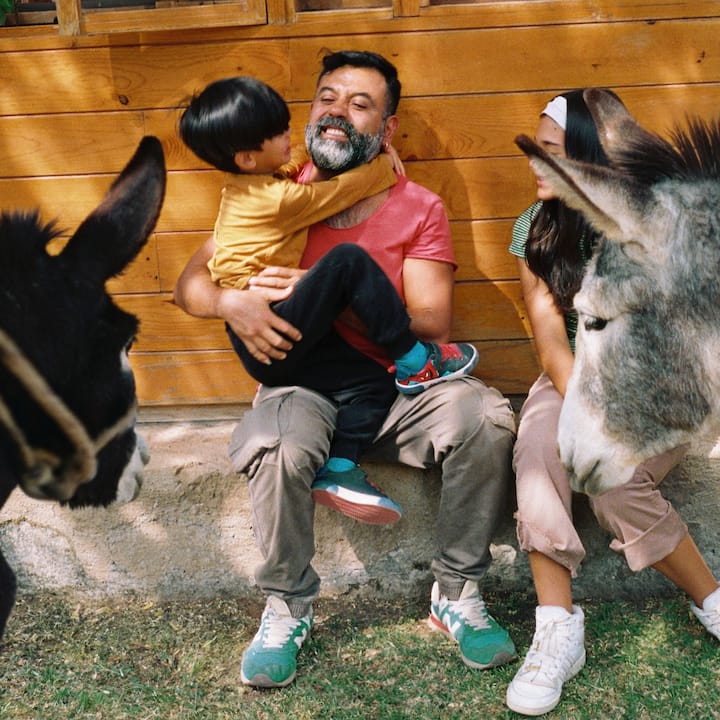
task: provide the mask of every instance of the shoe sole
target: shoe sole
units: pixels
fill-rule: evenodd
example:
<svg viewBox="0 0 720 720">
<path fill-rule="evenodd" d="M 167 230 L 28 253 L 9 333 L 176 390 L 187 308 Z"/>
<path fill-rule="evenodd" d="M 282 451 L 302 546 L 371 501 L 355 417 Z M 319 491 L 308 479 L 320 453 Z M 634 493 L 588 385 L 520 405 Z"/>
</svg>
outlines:
<svg viewBox="0 0 720 720">
<path fill-rule="evenodd" d="M 528 716 L 539 716 L 549 712 L 555 708 L 559 703 L 562 695 L 562 686 L 560 695 L 553 701 L 539 707 L 529 707 L 523 704 L 522 699 L 516 699 L 512 697 L 511 692 L 512 682 L 506 693 L 506 704 L 508 708 L 517 713 Z M 584 650 L 582 655 L 571 667 L 563 685 L 577 675 L 584 666 L 586 661 L 586 653 Z"/>
<path fill-rule="evenodd" d="M 495 654 L 492 660 L 488 663 L 478 663 L 467 658 L 460 652 L 463 663 L 472 668 L 477 669 L 488 669 L 507 664 L 517 659 L 517 654 L 504 651 Z M 432 630 L 441 632 L 458 645 L 457 641 L 447 628 L 444 623 L 431 612 L 428 618 L 428 624 Z"/>
<path fill-rule="evenodd" d="M 474 352 L 472 357 L 465 366 L 451 373 L 423 382 L 410 385 L 402 385 L 396 379 L 396 388 L 401 394 L 408 395 L 416 395 L 437 384 L 453 380 L 470 374 L 477 364 L 479 359 L 478 351 L 473 346 Z"/>
<path fill-rule="evenodd" d="M 386 525 L 392 524 L 398 521 L 402 515 L 394 510 L 375 505 L 365 505 L 349 501 L 325 490 L 312 490 L 312 497 L 316 503 L 338 511 L 353 519 L 367 524 Z"/>
<path fill-rule="evenodd" d="M 280 688 L 285 687 L 293 682 L 296 676 L 296 672 L 293 672 L 289 678 L 281 682 L 276 682 L 269 676 L 265 674 L 257 674 L 251 679 L 247 678 L 241 669 L 241 680 L 244 685 L 260 688 Z"/>
</svg>

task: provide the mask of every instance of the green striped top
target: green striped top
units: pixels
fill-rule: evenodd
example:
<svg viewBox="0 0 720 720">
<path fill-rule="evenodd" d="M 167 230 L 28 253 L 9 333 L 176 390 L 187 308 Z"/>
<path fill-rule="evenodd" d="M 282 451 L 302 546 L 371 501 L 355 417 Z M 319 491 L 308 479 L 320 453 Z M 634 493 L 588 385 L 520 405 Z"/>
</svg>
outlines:
<svg viewBox="0 0 720 720">
<path fill-rule="evenodd" d="M 530 228 L 533 221 L 542 205 L 542 201 L 537 201 L 525 210 L 517 219 L 513 227 L 512 240 L 509 250 L 513 255 L 524 259 L 526 255 L 526 246 Z M 573 353 L 575 352 L 575 340 L 577 332 L 578 320 L 576 311 L 572 310 L 564 315 L 567 336 Z"/>
</svg>

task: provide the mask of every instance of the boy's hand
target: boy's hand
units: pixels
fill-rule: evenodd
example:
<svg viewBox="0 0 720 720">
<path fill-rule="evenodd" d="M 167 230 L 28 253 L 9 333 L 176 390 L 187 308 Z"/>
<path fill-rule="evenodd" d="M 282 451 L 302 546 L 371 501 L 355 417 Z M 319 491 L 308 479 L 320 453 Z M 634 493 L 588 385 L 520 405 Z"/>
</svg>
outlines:
<svg viewBox="0 0 720 720">
<path fill-rule="evenodd" d="M 274 266 L 263 269 L 258 275 L 254 276 L 249 280 L 248 289 L 260 294 L 269 302 L 277 302 L 290 296 L 295 285 L 307 271 L 295 268 L 279 267 Z"/>
<path fill-rule="evenodd" d="M 392 163 L 393 170 L 400 176 L 405 176 L 406 174 L 404 166 L 396 149 L 389 143 L 383 143 L 383 150 L 389 157 Z"/>
</svg>

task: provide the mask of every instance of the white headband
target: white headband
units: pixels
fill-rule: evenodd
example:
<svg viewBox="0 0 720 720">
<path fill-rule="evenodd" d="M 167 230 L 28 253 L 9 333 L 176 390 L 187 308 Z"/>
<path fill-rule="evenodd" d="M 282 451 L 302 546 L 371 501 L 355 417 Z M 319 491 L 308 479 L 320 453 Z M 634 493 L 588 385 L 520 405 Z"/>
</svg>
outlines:
<svg viewBox="0 0 720 720">
<path fill-rule="evenodd" d="M 565 97 L 561 96 L 557 96 L 548 103 L 541 114 L 546 115 L 556 122 L 563 130 L 566 130 L 567 124 L 567 101 Z"/>
</svg>

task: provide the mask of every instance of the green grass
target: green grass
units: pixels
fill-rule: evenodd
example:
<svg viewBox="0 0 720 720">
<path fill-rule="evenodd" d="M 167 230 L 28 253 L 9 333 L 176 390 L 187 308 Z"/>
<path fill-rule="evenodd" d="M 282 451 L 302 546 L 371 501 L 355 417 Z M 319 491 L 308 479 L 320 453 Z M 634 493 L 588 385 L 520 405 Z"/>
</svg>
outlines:
<svg viewBox="0 0 720 720">
<path fill-rule="evenodd" d="M 517 664 L 486 671 L 470 670 L 460 662 L 455 646 L 440 634 L 431 632 L 425 623 L 427 600 L 390 603 L 322 600 L 316 604 L 316 628 L 299 656 L 298 681 L 282 691 L 256 691 L 240 685 L 239 657 L 255 631 L 262 604 L 225 599 L 165 604 L 134 602 L 77 605 L 54 596 L 22 597 L 11 617 L 0 652 L 0 718 L 11 720 L 234 720 L 276 718 L 339 720 L 459 719 L 488 720 L 517 717 L 504 706 L 504 692 Z M 560 706 L 545 718 L 568 720 L 651 720 L 720 718 L 720 644 L 708 636 L 690 614 L 686 600 L 678 597 L 643 602 L 585 602 L 588 659 L 585 670 L 567 685 Z M 496 616 L 509 630 L 523 653 L 533 631 L 534 606 L 526 595 L 485 597 Z"/>
</svg>

